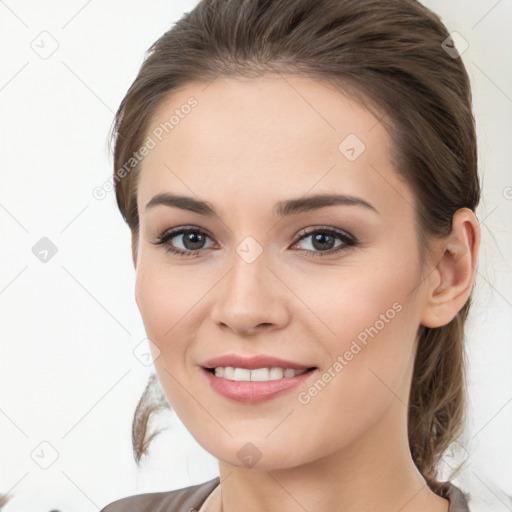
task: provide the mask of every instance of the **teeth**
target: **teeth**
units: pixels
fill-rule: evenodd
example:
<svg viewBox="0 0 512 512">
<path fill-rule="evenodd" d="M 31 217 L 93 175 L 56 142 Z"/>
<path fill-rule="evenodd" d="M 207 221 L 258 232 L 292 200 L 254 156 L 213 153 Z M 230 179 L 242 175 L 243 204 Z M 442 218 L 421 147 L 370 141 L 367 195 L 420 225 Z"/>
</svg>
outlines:
<svg viewBox="0 0 512 512">
<path fill-rule="evenodd" d="M 269 375 L 269 379 L 271 380 L 275 380 L 280 379 L 284 377 L 284 372 L 282 368 L 270 368 Z"/>
<path fill-rule="evenodd" d="M 239 368 L 235 368 L 234 371 L 234 375 L 233 380 L 238 381 L 250 381 L 251 379 L 251 370 L 247 369 Z"/>
<path fill-rule="evenodd" d="M 264 381 L 275 380 L 294 377 L 302 374 L 306 372 L 306 369 L 301 370 L 285 369 L 277 367 L 269 368 L 248 369 L 244 368 L 224 367 L 216 367 L 214 373 L 218 377 L 222 377 L 229 380 L 240 381 Z"/>
</svg>

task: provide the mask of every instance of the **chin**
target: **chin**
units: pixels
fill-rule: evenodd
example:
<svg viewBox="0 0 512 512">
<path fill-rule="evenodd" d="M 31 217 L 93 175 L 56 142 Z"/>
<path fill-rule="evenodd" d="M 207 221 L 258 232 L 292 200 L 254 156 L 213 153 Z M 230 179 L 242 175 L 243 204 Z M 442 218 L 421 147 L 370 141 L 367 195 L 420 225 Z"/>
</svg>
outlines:
<svg viewBox="0 0 512 512">
<path fill-rule="evenodd" d="M 225 444 L 220 445 L 217 441 L 214 446 L 209 446 L 210 443 L 201 445 L 217 459 L 237 468 L 241 468 L 259 470 L 277 470 L 291 468 L 306 463 L 306 460 L 298 460 L 296 456 L 299 455 L 304 459 L 304 453 L 302 449 L 296 450 L 291 446 L 287 446 L 263 439 L 259 440 L 255 435 L 252 442 L 247 435 L 242 438 L 227 438 Z"/>
</svg>

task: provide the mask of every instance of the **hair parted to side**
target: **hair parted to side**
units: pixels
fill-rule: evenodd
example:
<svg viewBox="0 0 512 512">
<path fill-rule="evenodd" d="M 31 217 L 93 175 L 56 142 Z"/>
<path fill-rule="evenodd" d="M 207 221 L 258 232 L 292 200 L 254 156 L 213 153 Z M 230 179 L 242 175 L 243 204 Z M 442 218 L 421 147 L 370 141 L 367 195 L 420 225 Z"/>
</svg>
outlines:
<svg viewBox="0 0 512 512">
<path fill-rule="evenodd" d="M 394 142 L 394 161 L 397 171 L 414 192 L 419 248 L 422 256 L 431 238 L 450 234 L 453 213 L 463 206 L 475 211 L 480 198 L 477 162 L 477 146 L 469 77 L 461 59 L 450 56 L 441 46 L 449 34 L 439 17 L 415 0 L 202 0 L 151 46 L 138 74 L 118 108 L 110 142 L 114 143 L 114 172 L 122 168 L 147 137 L 150 118 L 169 93 L 192 82 L 207 84 L 218 77 L 253 77 L 266 73 L 285 73 L 312 77 L 329 83 L 379 116 Z M 450 324 L 437 328 L 422 328 L 413 371 L 408 417 L 409 444 L 414 462 L 433 490 L 444 496 L 446 488 L 437 479 L 437 468 L 443 452 L 463 432 L 467 407 L 463 327 L 471 304 L 471 296 Z M 141 165 L 137 165 L 121 179 L 115 176 L 116 202 L 132 233 L 132 258 L 136 266 L 139 222 L 137 207 L 137 180 Z M 162 394 L 157 379 L 152 379 L 135 412 L 133 435 L 134 452 L 137 463 L 148 448 L 146 425 L 150 416 L 170 404 L 151 399 L 151 390 Z"/>
</svg>

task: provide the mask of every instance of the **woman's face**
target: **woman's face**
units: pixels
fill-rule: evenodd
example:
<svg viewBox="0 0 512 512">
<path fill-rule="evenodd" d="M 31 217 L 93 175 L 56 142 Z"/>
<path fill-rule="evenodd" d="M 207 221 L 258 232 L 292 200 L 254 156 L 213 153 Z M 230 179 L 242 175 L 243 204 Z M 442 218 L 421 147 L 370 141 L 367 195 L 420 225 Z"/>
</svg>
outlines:
<svg viewBox="0 0 512 512">
<path fill-rule="evenodd" d="M 399 178 L 390 161 L 391 140 L 381 123 L 370 113 L 323 83 L 303 77 L 264 76 L 253 80 L 217 79 L 208 86 L 193 83 L 169 96 L 152 117 L 138 188 L 139 233 L 135 296 L 152 348 L 159 380 L 170 403 L 196 440 L 217 458 L 234 465 L 267 469 L 297 466 L 334 453 L 357 442 L 384 444 L 399 432 L 404 438 L 409 388 L 418 332 L 425 303 L 415 228 L 412 191 Z M 295 377 L 270 368 L 315 368 Z M 326 195 L 342 196 L 331 203 L 306 199 Z M 217 370 L 219 377 L 204 368 L 214 366 L 240 368 L 236 370 Z M 152 199 L 162 194 L 187 197 L 177 202 L 163 196 L 148 206 Z M 158 246 L 159 236 L 175 231 Z M 185 255 L 171 253 L 172 249 L 190 251 Z M 210 361 L 226 355 L 227 361 Z"/>
</svg>

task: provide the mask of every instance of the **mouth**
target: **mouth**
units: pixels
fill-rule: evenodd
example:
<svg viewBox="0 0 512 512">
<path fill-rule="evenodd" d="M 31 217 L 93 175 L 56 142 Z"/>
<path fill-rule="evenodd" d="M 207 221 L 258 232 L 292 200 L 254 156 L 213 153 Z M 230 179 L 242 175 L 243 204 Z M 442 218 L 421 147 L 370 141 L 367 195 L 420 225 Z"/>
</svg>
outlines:
<svg viewBox="0 0 512 512">
<path fill-rule="evenodd" d="M 272 367 L 255 368 L 253 369 L 238 367 L 219 367 L 203 368 L 216 377 L 239 382 L 265 382 L 283 379 L 287 379 L 296 377 L 317 369 L 317 367 L 311 367 L 304 369 L 297 370 L 292 368 Z"/>
<path fill-rule="evenodd" d="M 200 363 L 202 367 L 207 369 L 224 368 L 232 368 L 248 370 L 280 368 L 284 370 L 308 370 L 314 366 L 310 364 L 302 364 L 297 362 L 263 354 L 251 356 L 245 356 L 234 354 L 227 354 L 222 356 L 216 357 Z"/>
<path fill-rule="evenodd" d="M 227 356 L 204 363 L 201 367 L 211 389 L 223 397 L 233 401 L 247 403 L 258 403 L 279 397 L 301 385 L 319 371 L 319 367 L 302 365 L 297 363 L 260 356 L 251 359 L 232 356 Z"/>
</svg>

